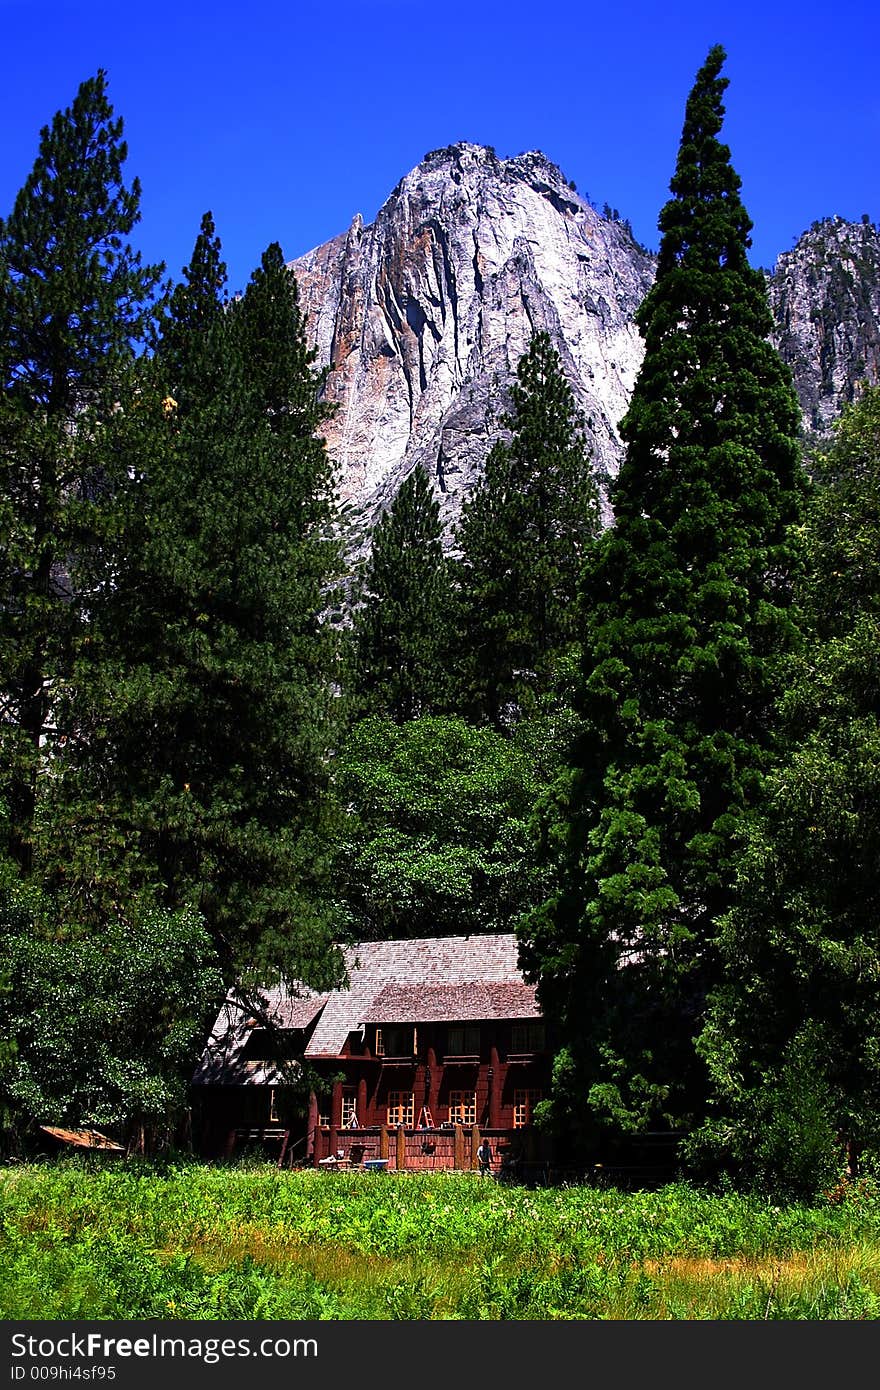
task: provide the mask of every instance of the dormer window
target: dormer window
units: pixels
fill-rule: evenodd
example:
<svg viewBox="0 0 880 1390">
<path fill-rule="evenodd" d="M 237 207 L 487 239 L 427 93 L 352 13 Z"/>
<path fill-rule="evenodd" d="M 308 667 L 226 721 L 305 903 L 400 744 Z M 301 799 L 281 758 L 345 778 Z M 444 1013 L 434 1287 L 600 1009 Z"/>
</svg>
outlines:
<svg viewBox="0 0 880 1390">
<path fill-rule="evenodd" d="M 375 1055 L 383 1057 L 413 1057 L 417 1055 L 417 1030 L 413 1025 L 384 1026 L 376 1028 L 375 1043 Z"/>
</svg>

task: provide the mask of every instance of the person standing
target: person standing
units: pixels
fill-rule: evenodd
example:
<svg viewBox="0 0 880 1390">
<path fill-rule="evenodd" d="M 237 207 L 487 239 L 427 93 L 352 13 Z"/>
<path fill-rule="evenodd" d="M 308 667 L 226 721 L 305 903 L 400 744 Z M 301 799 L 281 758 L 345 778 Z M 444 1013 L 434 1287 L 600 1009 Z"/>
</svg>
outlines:
<svg viewBox="0 0 880 1390">
<path fill-rule="evenodd" d="M 493 1157 L 492 1149 L 489 1140 L 484 1135 L 478 1147 L 477 1152 L 478 1163 L 481 1176 L 491 1175 L 491 1168 Z"/>
</svg>

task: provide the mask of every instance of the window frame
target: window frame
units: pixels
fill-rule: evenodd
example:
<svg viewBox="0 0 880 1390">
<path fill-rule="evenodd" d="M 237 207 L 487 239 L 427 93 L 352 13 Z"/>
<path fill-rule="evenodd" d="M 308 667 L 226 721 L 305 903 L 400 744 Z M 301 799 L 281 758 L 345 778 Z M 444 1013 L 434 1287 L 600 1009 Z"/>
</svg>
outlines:
<svg viewBox="0 0 880 1390">
<path fill-rule="evenodd" d="M 415 1114 L 415 1092 L 396 1089 L 388 1090 L 386 1101 L 386 1123 L 388 1128 L 399 1128 L 401 1124 L 405 1128 L 414 1128 Z M 392 1112 L 403 1116 L 403 1118 L 392 1118 Z"/>
<path fill-rule="evenodd" d="M 350 1128 L 352 1115 L 357 1119 L 357 1087 L 343 1087 L 341 1099 L 341 1121 L 340 1128 L 345 1129 Z"/>
<path fill-rule="evenodd" d="M 543 1099 L 542 1089 L 529 1087 L 521 1088 L 514 1088 L 513 1097 L 513 1107 L 512 1128 L 517 1129 L 531 1127 L 534 1106 Z"/>
<path fill-rule="evenodd" d="M 411 1024 L 392 1025 L 380 1025 L 376 1027 L 374 1042 L 374 1055 L 378 1057 L 417 1057 L 418 1039 L 418 1031 L 416 1026 Z M 412 1051 L 391 1049 L 387 1045 L 390 1037 L 394 1042 L 405 1041 L 407 1034 L 411 1034 Z"/>
<path fill-rule="evenodd" d="M 479 1057 L 481 1053 L 482 1039 L 481 1029 L 478 1023 L 447 1024 L 445 1055 L 451 1057 L 468 1056 Z M 460 1042 L 460 1047 L 455 1043 Z"/>
<path fill-rule="evenodd" d="M 523 1055 L 546 1051 L 546 1029 L 543 1020 L 525 1020 L 512 1024 L 510 1050 L 512 1055 Z"/>
<path fill-rule="evenodd" d="M 448 1096 L 448 1119 L 451 1124 L 458 1123 L 472 1128 L 477 1122 L 477 1095 L 476 1090 L 450 1089 Z"/>
</svg>

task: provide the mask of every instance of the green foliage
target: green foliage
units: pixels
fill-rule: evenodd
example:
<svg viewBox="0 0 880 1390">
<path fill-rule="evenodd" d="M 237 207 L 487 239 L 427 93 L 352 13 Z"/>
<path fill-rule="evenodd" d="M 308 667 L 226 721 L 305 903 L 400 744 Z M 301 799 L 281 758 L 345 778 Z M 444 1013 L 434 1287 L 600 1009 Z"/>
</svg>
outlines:
<svg viewBox="0 0 880 1390">
<path fill-rule="evenodd" d="M 425 714 L 438 714 L 445 708 L 451 595 L 446 563 L 441 544 L 440 510 L 424 468 L 418 464 L 401 486 L 393 502 L 373 531 L 371 552 L 363 582 L 362 603 L 354 619 L 355 701 L 365 711 L 388 715 L 398 724 Z"/>
<path fill-rule="evenodd" d="M 0 796 L 3 866 L 33 886 L 39 930 L 10 931 L 0 966 L 13 988 L 4 1005 L 16 1047 L 8 1095 L 34 1114 L 157 1122 L 178 1100 L 192 1060 L 188 1050 L 218 987 L 210 944 L 227 976 L 240 968 L 268 979 L 273 969 L 323 984 L 336 975 L 335 922 L 327 899 L 327 753 L 333 737 L 335 651 L 320 618 L 336 563 L 329 463 L 320 430 L 324 417 L 294 280 L 277 245 L 269 246 L 242 299 L 228 305 L 219 240 L 207 213 L 189 266 L 155 322 L 153 300 L 162 268 L 144 267 L 126 240 L 138 218 L 139 186 L 121 181 L 126 151 L 99 72 L 42 134 L 37 164 L 0 231 Z M 143 1027 L 133 1020 L 140 997 Z"/>
<path fill-rule="evenodd" d="M 186 1104 L 186 1081 L 196 1058 L 206 1018 L 217 1006 L 223 987 L 208 933 L 193 912 L 165 913 L 148 905 L 132 904 L 124 917 L 109 921 L 100 934 L 52 932 L 43 901 L 14 887 L 3 890 L 1 905 L 0 965 L 11 988 L 0 999 L 3 1036 L 15 1042 L 15 1053 L 1 1069 L 3 1099 L 18 1116 L 46 1123 L 106 1127 L 129 1134 L 137 1124 L 167 1134 L 180 1119 Z"/>
<path fill-rule="evenodd" d="M 662 1319 L 877 1319 L 880 1309 L 876 1261 L 880 1230 L 880 1210 L 875 1192 L 865 1186 L 811 1207 L 700 1193 L 679 1185 L 640 1194 L 583 1187 L 529 1190 L 479 1182 L 472 1174 L 374 1175 L 208 1169 L 178 1163 L 161 1168 L 127 1164 L 109 1170 L 62 1164 L 0 1173 L 4 1253 L 0 1284 L 0 1314 L 5 1318 L 276 1319 L 465 1320 Z"/>
<path fill-rule="evenodd" d="M 221 249 L 208 213 L 183 284 L 173 293 L 154 360 L 144 364 L 126 406 L 115 415 L 107 449 L 125 461 L 134 475 L 114 503 L 115 532 L 91 573 L 81 567 L 83 586 L 101 596 L 79 651 L 74 683 L 59 701 L 62 726 L 77 732 L 59 753 L 48 816 L 54 829 L 46 864 L 53 886 L 80 914 L 97 921 L 118 901 L 146 891 L 171 911 L 190 904 L 203 915 L 227 971 L 284 969 L 299 978 L 325 977 L 333 926 L 321 881 L 326 862 L 326 752 L 332 733 L 332 639 L 319 617 L 336 556 L 330 538 L 330 470 L 319 428 L 323 419 L 295 287 L 277 244 L 268 248 L 240 303 L 224 310 Z"/>
<path fill-rule="evenodd" d="M 340 752 L 334 770 L 336 796 L 350 810 L 337 866 L 341 891 L 351 914 L 351 931 L 356 940 L 511 930 L 518 912 L 541 898 L 546 886 L 533 864 L 529 826 L 532 803 L 555 769 L 563 728 L 551 719 L 522 723 L 510 739 L 489 728 L 476 728 L 455 717 L 424 717 L 397 727 L 391 719 L 371 718 L 355 726 Z"/>
<path fill-rule="evenodd" d="M 835 426 L 832 446 L 812 460 L 815 484 L 805 536 L 807 568 L 803 586 L 803 604 L 818 637 L 829 638 L 845 634 L 858 614 L 875 615 L 880 607 L 880 554 L 877 543 L 880 532 L 880 388 L 865 385 L 856 403 L 845 406 Z"/>
<path fill-rule="evenodd" d="M 752 829 L 741 865 L 734 909 L 724 921 L 719 943 L 722 973 L 700 1044 L 712 1076 L 716 1099 L 711 1124 L 694 1144 L 765 1184 L 810 1193 L 823 1185 L 843 1143 L 854 1160 L 864 1145 L 876 1149 L 880 1135 L 880 897 L 876 869 L 880 854 L 880 577 L 880 390 L 873 388 L 841 417 L 834 444 L 822 463 L 805 530 L 805 548 L 811 562 L 802 593 L 810 636 L 803 654 L 792 660 L 780 709 L 789 742 L 788 756 L 771 778 L 765 814 Z M 816 1119 L 792 1124 L 807 1108 L 816 1110 Z"/>
<path fill-rule="evenodd" d="M 586 547 L 599 529 L 598 492 L 592 474 L 581 420 L 557 354 L 547 333 L 537 333 L 519 364 L 512 394 L 511 439 L 496 442 L 487 458 L 484 474 L 464 508 L 455 539 L 462 555 L 458 569 L 460 642 L 459 708 L 504 726 L 516 708 L 531 709 L 552 688 L 555 665 L 577 637 L 576 600 L 578 578 Z"/>
<path fill-rule="evenodd" d="M 768 341 L 772 325 L 763 279 L 747 262 L 749 224 L 727 147 L 720 142 L 723 50 L 713 48 L 688 98 L 671 199 L 660 214 L 661 243 L 656 281 L 638 313 L 646 354 L 621 431 L 627 451 L 611 491 L 615 522 L 589 552 L 582 591 L 583 668 L 578 706 L 586 724 L 571 769 L 543 814 L 544 853 L 561 864 L 557 893 L 524 923 L 522 937 L 545 1009 L 560 1022 L 597 1122 L 613 1130 L 653 1124 L 687 1126 L 702 1112 L 705 1078 L 693 1047 L 707 987 L 717 982 L 714 922 L 730 905 L 743 826 L 757 803 L 775 754 L 774 699 L 779 687 L 779 657 L 798 640 L 790 608 L 797 554 L 789 529 L 799 516 L 804 487 L 797 446 L 798 408 L 787 370 Z"/>
<path fill-rule="evenodd" d="M 0 222 L 0 677 L 0 800 L 6 800 L 5 846 L 26 875 L 32 868 L 38 779 L 57 732 L 52 705 L 59 683 L 67 680 L 84 614 L 80 596 L 70 590 L 69 557 L 88 554 L 103 542 L 103 520 L 98 500 L 107 483 L 99 443 L 108 415 L 115 407 L 120 378 L 151 324 L 151 305 L 162 267 L 145 267 L 126 239 L 139 219 L 139 184 L 122 182 L 127 149 L 107 98 L 104 72 L 82 83 L 73 102 L 41 132 L 38 156 L 8 218 Z"/>
<path fill-rule="evenodd" d="M 8 218 L 0 222 L 0 265 L 3 277 L 0 304 L 0 357 L 4 388 L 29 413 L 37 404 L 46 415 L 71 417 L 88 402 L 106 399 L 114 367 L 129 360 L 133 344 L 143 337 L 151 322 L 150 298 L 163 268 L 142 266 L 140 256 L 124 240 L 139 220 L 140 183 L 136 178 L 127 189 L 122 178 L 128 148 L 122 138 L 123 120 L 114 116 L 106 95 L 106 72 L 102 70 L 81 84 L 72 105 L 56 115 L 41 132 L 38 156 Z"/>
</svg>

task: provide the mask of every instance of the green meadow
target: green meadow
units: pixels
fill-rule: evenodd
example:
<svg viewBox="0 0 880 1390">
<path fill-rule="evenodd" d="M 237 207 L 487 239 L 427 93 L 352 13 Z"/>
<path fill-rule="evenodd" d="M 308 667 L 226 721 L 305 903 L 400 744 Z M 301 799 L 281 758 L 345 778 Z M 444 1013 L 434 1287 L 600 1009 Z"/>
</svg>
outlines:
<svg viewBox="0 0 880 1390">
<path fill-rule="evenodd" d="M 64 1162 L 0 1169 L 0 1316 L 4 1319 L 391 1319 L 544 1320 L 607 1319 L 871 1320 L 880 1316 L 880 1197 L 869 1182 L 837 1189 L 812 1205 L 785 1205 L 735 1194 L 711 1195 L 681 1184 L 639 1193 L 582 1186 L 539 1189 L 504 1186 L 469 1173 L 411 1174 L 280 1172 L 272 1166 L 210 1167 L 189 1163 L 104 1166 Z"/>
</svg>

